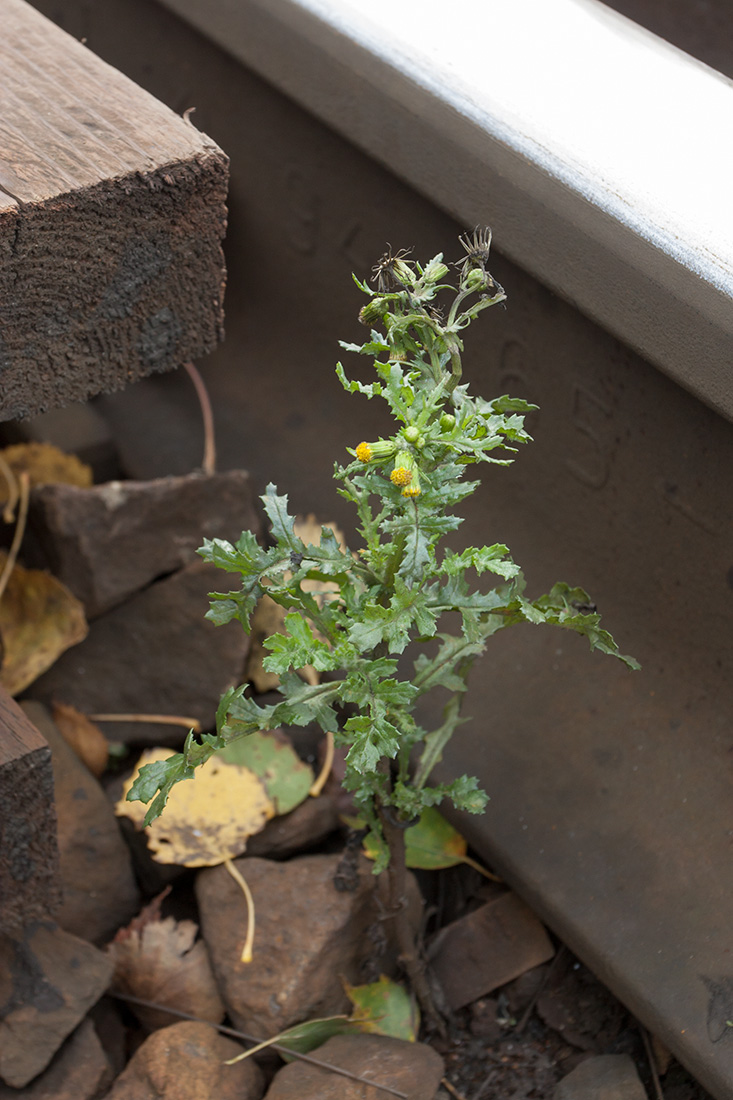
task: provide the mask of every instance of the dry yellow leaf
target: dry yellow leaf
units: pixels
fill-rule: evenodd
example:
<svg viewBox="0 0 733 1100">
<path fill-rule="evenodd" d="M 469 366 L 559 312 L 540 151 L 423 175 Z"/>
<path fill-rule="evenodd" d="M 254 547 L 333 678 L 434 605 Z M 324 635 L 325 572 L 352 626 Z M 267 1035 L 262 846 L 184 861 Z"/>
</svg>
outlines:
<svg viewBox="0 0 733 1100">
<path fill-rule="evenodd" d="M 75 456 L 66 454 L 55 446 L 45 443 L 15 444 L 5 448 L 0 453 L 16 477 L 22 470 L 29 473 L 31 488 L 47 483 L 63 483 L 85 488 L 91 486 L 93 482 L 92 470 Z M 8 488 L 0 479 L 0 506 L 8 499 Z"/>
<path fill-rule="evenodd" d="M 84 714 L 70 705 L 54 702 L 52 708 L 53 719 L 63 738 L 92 773 L 98 778 L 102 775 L 106 768 L 109 756 L 109 743 L 99 727 Z"/>
<path fill-rule="evenodd" d="M 269 819 L 275 815 L 275 808 L 259 778 L 247 768 L 226 763 L 214 756 L 196 770 L 195 780 L 178 783 L 171 792 L 164 813 L 145 830 L 153 859 L 159 862 L 194 867 L 213 866 L 242 854 L 248 838 L 261 830 Z M 125 784 L 122 798 L 115 806 L 116 815 L 130 818 L 141 829 L 147 807 L 139 802 L 126 802 L 126 797 L 138 771 Z M 156 748 L 144 751 L 138 762 L 138 770 L 144 765 L 167 759 L 171 754 L 169 749 Z"/>
<path fill-rule="evenodd" d="M 83 640 L 88 632 L 83 606 L 62 583 L 48 573 L 37 570 L 27 570 L 16 564 L 0 600 L 0 631 L 4 650 L 0 681 L 11 695 L 17 695 L 48 669 L 65 650 Z M 7 559 L 6 555 L 0 553 L 0 574 Z"/>
</svg>

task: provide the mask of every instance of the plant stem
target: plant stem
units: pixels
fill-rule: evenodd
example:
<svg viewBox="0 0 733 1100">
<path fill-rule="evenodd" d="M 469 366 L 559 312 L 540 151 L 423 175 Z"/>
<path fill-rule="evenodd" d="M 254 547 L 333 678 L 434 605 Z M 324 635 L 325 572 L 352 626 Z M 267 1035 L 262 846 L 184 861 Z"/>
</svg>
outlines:
<svg viewBox="0 0 733 1100">
<path fill-rule="evenodd" d="M 385 842 L 391 855 L 387 870 L 388 880 L 388 914 L 394 922 L 395 937 L 399 953 L 399 960 L 405 969 L 418 1002 L 427 1027 L 443 1037 L 447 1035 L 445 1024 L 436 1007 L 428 981 L 425 966 L 419 955 L 415 936 L 410 926 L 408 911 L 405 846 L 405 829 L 403 823 L 397 823 L 392 813 L 392 808 L 383 805 L 378 809 Z"/>
</svg>

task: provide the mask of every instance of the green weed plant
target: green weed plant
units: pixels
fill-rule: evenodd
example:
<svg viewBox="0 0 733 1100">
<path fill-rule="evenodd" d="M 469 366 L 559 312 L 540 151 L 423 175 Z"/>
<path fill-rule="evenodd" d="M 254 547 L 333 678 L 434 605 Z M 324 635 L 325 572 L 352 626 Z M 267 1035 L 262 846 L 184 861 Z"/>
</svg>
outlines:
<svg viewBox="0 0 733 1100">
<path fill-rule="evenodd" d="M 423 267 L 403 252 L 381 258 L 371 286 L 354 279 L 367 300 L 358 317 L 371 331 L 363 344 L 341 344 L 347 350 L 372 360 L 376 378 L 367 384 L 348 378 L 341 363 L 336 372 L 346 392 L 385 401 L 393 419 L 390 432 L 378 440 L 355 443 L 348 464 L 334 466 L 340 494 L 356 507 L 360 548 L 344 548 L 330 529 L 324 529 L 319 546 L 308 545 L 295 535 L 286 497 L 269 484 L 262 500 L 271 525 L 270 545 L 262 547 L 253 533 L 245 531 L 235 545 L 219 539 L 206 540 L 199 553 L 207 561 L 241 578 L 236 590 L 213 594 L 208 618 L 217 625 L 237 619 L 248 632 L 254 610 L 264 593 L 286 610 L 285 631 L 267 638 L 265 668 L 279 675 L 281 699 L 270 706 L 259 705 L 244 685 L 229 690 L 220 701 L 214 733 L 188 737 L 183 752 L 143 769 L 128 797 L 150 803 L 147 822 L 160 815 L 173 784 L 193 776 L 197 766 L 232 741 L 261 730 L 315 723 L 347 748 L 345 785 L 374 834 L 388 841 L 374 871 L 383 870 L 403 829 L 427 808 L 448 800 L 463 812 L 482 813 L 487 800 L 475 777 L 463 775 L 443 784 L 430 778 L 459 722 L 470 669 L 495 634 L 517 623 L 550 624 L 585 635 L 592 647 L 637 668 L 602 627 L 585 590 L 560 583 L 534 601 L 526 596 L 523 574 L 502 542 L 455 551 L 440 545 L 462 522 L 454 510 L 480 486 L 467 475 L 480 464 L 509 465 L 518 446 L 530 441 L 523 419 L 535 406 L 507 394 L 490 400 L 472 395 L 462 379 L 463 332 L 485 310 L 504 301 L 506 295 L 487 270 L 491 231 L 479 230 L 460 239 L 465 253 L 452 270 L 439 254 Z M 425 729 L 415 718 L 416 705 L 434 689 L 442 689 L 443 705 L 435 728 Z M 324 675 L 319 685 L 307 684 L 296 672 L 308 664 Z M 460 630 L 451 634 L 442 628 L 449 612 L 460 616 Z M 325 584 L 320 594 L 311 582 Z"/>
</svg>

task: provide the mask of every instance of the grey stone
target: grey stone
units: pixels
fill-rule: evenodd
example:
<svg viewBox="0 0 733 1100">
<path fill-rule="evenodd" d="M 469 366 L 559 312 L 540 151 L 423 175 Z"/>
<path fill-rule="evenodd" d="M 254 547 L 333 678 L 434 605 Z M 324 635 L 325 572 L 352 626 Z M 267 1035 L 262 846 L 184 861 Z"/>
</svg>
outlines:
<svg viewBox="0 0 733 1100">
<path fill-rule="evenodd" d="M 97 1100 L 111 1083 L 113 1074 L 109 1061 L 103 1049 L 91 1020 L 85 1019 L 64 1043 L 45 1071 L 28 1084 L 20 1094 L 17 1089 L 0 1084 L 0 1100 L 68 1100 Z"/>
<path fill-rule="evenodd" d="M 222 571 L 202 562 L 193 564 L 154 584 L 125 603 L 93 621 L 86 640 L 66 652 L 28 691 L 29 696 L 47 703 L 54 699 L 74 706 L 85 713 L 145 713 L 179 715 L 199 720 L 205 729 L 213 726 L 216 708 L 225 689 L 241 682 L 249 639 L 237 621 L 217 627 L 203 617 L 209 607 L 208 592 L 222 587 Z M 180 744 L 186 731 L 176 727 L 135 723 L 101 724 L 110 740 L 162 744 Z"/>
<path fill-rule="evenodd" d="M 638 1076 L 634 1062 L 627 1054 L 593 1056 L 585 1060 L 560 1081 L 555 1090 L 553 1100 L 615 1100 L 648 1100 L 646 1091 Z"/>
<path fill-rule="evenodd" d="M 409 1100 L 435 1100 L 444 1071 L 442 1058 L 429 1046 L 371 1034 L 350 1034 L 332 1037 L 312 1054 L 320 1060 L 350 1071 L 368 1081 L 374 1081 L 404 1093 Z M 388 1094 L 382 1090 L 303 1062 L 292 1062 L 277 1073 L 264 1100 L 383 1100 Z"/>
<path fill-rule="evenodd" d="M 236 541 L 244 529 L 260 532 L 260 521 L 254 509 L 249 475 L 240 469 L 211 475 L 196 473 L 147 481 L 114 481 L 88 488 L 59 484 L 41 486 L 32 493 L 29 524 L 36 556 L 81 600 L 90 619 L 114 607 L 155 580 L 197 560 L 196 551 L 205 537 Z"/>
</svg>

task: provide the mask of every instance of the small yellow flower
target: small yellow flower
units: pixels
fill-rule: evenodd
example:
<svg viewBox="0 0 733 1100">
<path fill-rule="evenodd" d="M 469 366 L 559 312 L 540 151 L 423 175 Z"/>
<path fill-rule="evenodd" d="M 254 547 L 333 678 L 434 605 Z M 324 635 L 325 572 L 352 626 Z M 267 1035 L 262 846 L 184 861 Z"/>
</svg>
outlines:
<svg viewBox="0 0 733 1100">
<path fill-rule="evenodd" d="M 416 496 L 420 494 L 419 477 L 413 454 L 406 450 L 401 450 L 396 454 L 394 468 L 390 475 L 390 479 L 394 485 L 403 488 L 403 496 Z"/>
<path fill-rule="evenodd" d="M 371 445 L 366 442 L 361 442 L 356 448 L 356 458 L 365 463 L 370 461 L 373 455 L 373 451 Z"/>
<path fill-rule="evenodd" d="M 393 470 L 390 475 L 390 479 L 395 486 L 409 486 L 413 479 L 413 472 L 404 466 L 400 465 Z"/>
<path fill-rule="evenodd" d="M 410 482 L 402 490 L 402 496 L 408 498 L 415 498 L 420 495 L 421 491 L 419 472 L 417 465 L 414 465 L 411 472 L 412 476 Z"/>
</svg>

